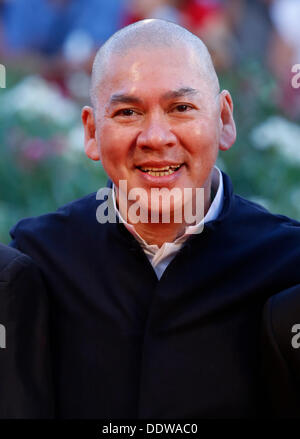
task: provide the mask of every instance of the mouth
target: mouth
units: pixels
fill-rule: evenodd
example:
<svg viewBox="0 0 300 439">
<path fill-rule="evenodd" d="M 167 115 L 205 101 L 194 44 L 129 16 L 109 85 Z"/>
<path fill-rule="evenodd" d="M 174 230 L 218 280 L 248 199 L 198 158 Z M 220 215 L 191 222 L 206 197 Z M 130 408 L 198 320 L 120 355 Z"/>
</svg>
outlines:
<svg viewBox="0 0 300 439">
<path fill-rule="evenodd" d="M 143 166 L 138 167 L 142 172 L 152 176 L 157 177 L 165 176 L 173 174 L 180 169 L 183 164 L 182 162 L 181 164 L 171 165 L 166 166 L 162 167 L 141 167 Z"/>
</svg>

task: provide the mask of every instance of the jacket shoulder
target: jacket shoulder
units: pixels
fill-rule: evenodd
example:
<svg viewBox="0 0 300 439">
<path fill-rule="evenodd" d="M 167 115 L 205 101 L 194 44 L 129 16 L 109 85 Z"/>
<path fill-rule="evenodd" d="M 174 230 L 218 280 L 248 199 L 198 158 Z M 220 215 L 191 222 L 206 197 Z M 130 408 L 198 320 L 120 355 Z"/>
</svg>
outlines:
<svg viewBox="0 0 300 439">
<path fill-rule="evenodd" d="M 65 236 L 72 230 L 88 226 L 88 223 L 96 220 L 96 210 L 97 208 L 96 193 L 91 193 L 81 198 L 66 204 L 58 208 L 56 211 L 34 217 L 30 217 L 22 219 L 10 230 L 10 234 L 13 240 L 10 245 L 16 247 L 19 245 L 15 245 L 16 241 L 21 242 L 24 237 L 29 236 L 34 240 L 43 237 L 49 240 L 54 239 L 59 239 L 60 235 Z"/>
<path fill-rule="evenodd" d="M 251 215 L 254 217 L 260 217 L 264 220 L 269 222 L 273 222 L 275 224 L 284 224 L 292 226 L 299 228 L 300 226 L 300 222 L 295 219 L 289 217 L 281 214 L 275 214 L 269 211 L 268 209 L 257 203 L 249 200 L 239 195 L 234 194 L 235 201 L 239 208 L 244 210 L 247 215 Z"/>
<path fill-rule="evenodd" d="M 270 244 L 280 240 L 286 248 L 294 248 L 298 244 L 300 249 L 300 222 L 287 216 L 273 213 L 261 205 L 244 198 L 238 195 L 234 195 L 233 200 L 233 211 L 229 218 L 231 224 L 231 228 L 235 228 L 255 241 L 269 242 Z"/>
</svg>

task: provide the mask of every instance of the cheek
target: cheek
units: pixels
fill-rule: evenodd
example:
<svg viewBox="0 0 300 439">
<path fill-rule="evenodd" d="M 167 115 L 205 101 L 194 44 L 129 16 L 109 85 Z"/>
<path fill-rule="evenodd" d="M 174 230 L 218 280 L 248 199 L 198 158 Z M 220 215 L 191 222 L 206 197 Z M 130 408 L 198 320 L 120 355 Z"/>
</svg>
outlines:
<svg viewBox="0 0 300 439">
<path fill-rule="evenodd" d="M 188 128 L 182 136 L 182 141 L 184 138 L 184 143 L 186 148 L 190 153 L 190 154 L 196 158 L 203 159 L 213 157 L 217 154 L 219 146 L 219 135 L 218 130 L 213 127 L 208 123 L 198 123 L 188 127 Z"/>
<path fill-rule="evenodd" d="M 215 125 L 207 121 L 205 122 L 197 123 L 189 126 L 189 130 L 185 130 L 185 136 L 182 135 L 182 142 L 184 140 L 185 147 L 190 156 L 191 166 L 190 170 L 196 179 L 197 174 L 200 178 L 209 173 L 211 169 L 214 165 L 218 155 L 219 145 L 219 135 L 218 131 L 215 127 Z"/>
<path fill-rule="evenodd" d="M 116 167 L 122 164 L 126 157 L 126 148 L 123 135 L 122 137 L 118 131 L 109 125 L 103 125 L 101 128 L 98 143 L 99 141 L 100 152 L 103 165 L 108 164 Z"/>
<path fill-rule="evenodd" d="M 178 132 L 179 136 L 185 139 L 186 143 L 191 145 L 192 148 L 196 144 L 204 147 L 208 145 L 208 144 L 213 145 L 219 142 L 219 127 L 215 118 L 201 118 L 201 120 L 197 119 L 185 124 Z"/>
</svg>

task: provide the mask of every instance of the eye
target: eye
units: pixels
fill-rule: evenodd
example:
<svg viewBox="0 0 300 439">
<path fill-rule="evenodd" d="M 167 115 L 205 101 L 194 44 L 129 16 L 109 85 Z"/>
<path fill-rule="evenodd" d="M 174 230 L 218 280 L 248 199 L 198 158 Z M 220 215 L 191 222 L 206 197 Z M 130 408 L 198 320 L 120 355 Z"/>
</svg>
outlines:
<svg viewBox="0 0 300 439">
<path fill-rule="evenodd" d="M 115 114 L 115 116 L 122 116 L 129 117 L 134 115 L 137 113 L 132 109 L 126 108 L 124 109 L 118 110 Z"/>
<path fill-rule="evenodd" d="M 193 109 L 193 107 L 187 104 L 180 104 L 176 105 L 173 109 L 173 111 L 179 112 L 181 113 L 186 112 L 192 109 Z"/>
</svg>

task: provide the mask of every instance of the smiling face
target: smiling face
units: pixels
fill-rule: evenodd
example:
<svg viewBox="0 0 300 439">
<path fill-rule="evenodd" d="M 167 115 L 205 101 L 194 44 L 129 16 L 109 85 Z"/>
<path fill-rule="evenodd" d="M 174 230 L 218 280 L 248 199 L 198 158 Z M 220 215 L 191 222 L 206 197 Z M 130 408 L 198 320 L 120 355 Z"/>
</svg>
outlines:
<svg viewBox="0 0 300 439">
<path fill-rule="evenodd" d="M 186 47 L 165 47 L 146 50 L 139 48 L 130 49 L 124 56 L 111 55 L 98 88 L 95 111 L 88 107 L 83 108 L 82 116 L 85 129 L 85 145 L 87 155 L 94 160 L 100 159 L 106 172 L 118 188 L 120 180 L 127 180 L 128 192 L 133 188 L 144 188 L 147 192 L 150 200 L 150 188 L 203 188 L 210 189 L 211 172 L 216 160 L 219 149 L 228 149 L 234 141 L 235 131 L 232 115 L 232 102 L 228 92 L 219 93 L 213 83 L 201 67 L 200 61 L 195 51 Z M 209 189 L 206 195 L 209 199 Z"/>
</svg>

